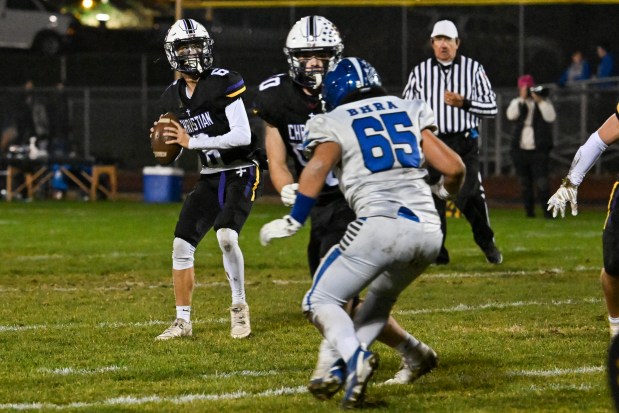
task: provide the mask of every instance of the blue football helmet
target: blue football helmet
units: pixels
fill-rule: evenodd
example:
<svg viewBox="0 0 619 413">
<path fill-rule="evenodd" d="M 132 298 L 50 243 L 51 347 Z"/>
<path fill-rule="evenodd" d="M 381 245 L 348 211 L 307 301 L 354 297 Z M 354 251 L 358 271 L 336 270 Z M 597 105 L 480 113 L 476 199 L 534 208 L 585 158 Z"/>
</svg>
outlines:
<svg viewBox="0 0 619 413">
<path fill-rule="evenodd" d="M 378 88 L 382 87 L 382 82 L 375 68 L 366 61 L 359 58 L 349 57 L 339 61 L 334 68 L 327 73 L 323 82 L 322 97 L 325 111 L 329 112 L 339 106 L 345 97 L 355 91 L 366 92 L 374 88 Z"/>
</svg>

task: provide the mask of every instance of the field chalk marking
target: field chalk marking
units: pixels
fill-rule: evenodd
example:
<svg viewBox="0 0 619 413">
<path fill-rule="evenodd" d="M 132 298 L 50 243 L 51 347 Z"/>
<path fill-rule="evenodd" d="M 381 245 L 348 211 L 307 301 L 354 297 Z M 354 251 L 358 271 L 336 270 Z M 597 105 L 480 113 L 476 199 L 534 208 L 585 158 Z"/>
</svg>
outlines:
<svg viewBox="0 0 619 413">
<path fill-rule="evenodd" d="M 276 389 L 271 389 L 258 393 L 251 393 L 242 391 L 230 393 L 216 394 L 192 394 L 172 397 L 150 396 L 135 397 L 131 396 L 112 398 L 97 402 L 76 402 L 65 404 L 41 403 L 12 403 L 0 404 L 0 410 L 39 410 L 44 409 L 55 410 L 59 410 L 81 408 L 94 408 L 108 406 L 130 406 L 141 405 L 151 403 L 170 403 L 179 404 L 190 403 L 196 401 L 207 401 L 230 400 L 249 398 L 260 398 L 304 393 L 308 391 L 305 386 L 293 387 L 283 387 Z"/>
</svg>

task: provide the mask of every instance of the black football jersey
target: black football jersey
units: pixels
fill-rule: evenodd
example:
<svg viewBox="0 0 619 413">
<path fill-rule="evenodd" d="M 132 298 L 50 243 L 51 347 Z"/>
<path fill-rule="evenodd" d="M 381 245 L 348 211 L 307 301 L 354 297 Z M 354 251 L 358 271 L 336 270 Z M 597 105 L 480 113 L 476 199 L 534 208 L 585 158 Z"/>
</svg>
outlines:
<svg viewBox="0 0 619 413">
<path fill-rule="evenodd" d="M 203 73 L 191 97 L 186 97 L 186 84 L 183 78 L 174 81 L 164 92 L 161 97 L 162 112 L 172 112 L 176 114 L 180 122 L 191 137 L 201 134 L 206 134 L 210 136 L 218 136 L 231 131 L 225 111 L 226 107 L 236 100 L 241 98 L 246 89 L 245 84 L 240 74 L 226 69 L 216 68 L 211 68 Z M 210 173 L 228 169 L 252 165 L 252 157 L 257 141 L 256 137 L 252 133 L 252 141 L 250 145 L 226 149 L 198 150 L 203 167 L 203 173 Z"/>
<path fill-rule="evenodd" d="M 260 84 L 252 108 L 253 114 L 258 116 L 271 125 L 277 128 L 285 144 L 288 156 L 293 159 L 296 171 L 297 178 L 308 161 L 303 152 L 303 137 L 306 121 L 316 114 L 323 113 L 321 102 L 317 96 L 311 96 L 304 93 L 299 85 L 293 82 L 287 74 L 280 74 L 268 78 Z M 328 200 L 331 194 L 339 193 L 338 182 L 332 172 L 328 177 L 320 197 L 319 202 Z"/>
</svg>

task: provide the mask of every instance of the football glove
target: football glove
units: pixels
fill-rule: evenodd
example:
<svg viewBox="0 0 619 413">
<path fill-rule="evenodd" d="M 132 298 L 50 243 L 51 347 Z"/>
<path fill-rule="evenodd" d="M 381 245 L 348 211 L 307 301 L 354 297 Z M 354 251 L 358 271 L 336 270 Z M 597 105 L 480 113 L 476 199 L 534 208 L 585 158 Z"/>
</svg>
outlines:
<svg viewBox="0 0 619 413">
<path fill-rule="evenodd" d="M 260 241 L 263 246 L 268 245 L 273 238 L 280 238 L 289 237 L 295 234 L 302 226 L 302 225 L 289 215 L 287 215 L 282 218 L 274 220 L 264 225 L 260 231 Z"/>
<path fill-rule="evenodd" d="M 298 183 L 288 184 L 283 186 L 280 194 L 282 202 L 285 206 L 292 207 L 296 200 L 298 187 Z"/>
<path fill-rule="evenodd" d="M 578 186 L 571 183 L 566 177 L 557 191 L 552 195 L 548 201 L 548 211 L 552 211 L 553 218 L 557 218 L 558 212 L 564 219 L 566 206 L 569 201 L 572 215 L 575 216 L 578 214 L 577 203 L 577 190 Z"/>
<path fill-rule="evenodd" d="M 444 180 L 442 175 L 441 177 L 437 183 L 430 186 L 432 193 L 439 198 L 443 200 L 454 200 L 457 196 L 454 194 L 449 193 L 445 188 L 443 184 Z"/>
</svg>

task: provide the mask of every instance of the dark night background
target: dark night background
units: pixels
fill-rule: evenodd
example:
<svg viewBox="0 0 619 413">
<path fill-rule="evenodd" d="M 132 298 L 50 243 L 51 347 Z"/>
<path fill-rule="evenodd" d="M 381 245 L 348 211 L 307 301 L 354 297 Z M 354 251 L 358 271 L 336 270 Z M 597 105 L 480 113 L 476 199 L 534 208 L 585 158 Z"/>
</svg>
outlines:
<svg viewBox="0 0 619 413">
<path fill-rule="evenodd" d="M 364 57 L 377 67 L 387 85 L 395 92 L 401 91 L 411 67 L 430 55 L 429 36 L 434 21 L 445 18 L 452 19 L 458 27 L 462 41 L 460 52 L 481 62 L 495 87 L 512 87 L 519 73 L 518 56 L 518 29 L 520 6 L 473 6 L 443 7 L 315 7 L 238 9 L 215 9 L 210 22 L 205 19 L 205 10 L 186 10 L 184 15 L 205 23 L 215 41 L 215 64 L 240 71 L 249 85 L 256 85 L 268 75 L 286 70 L 286 63 L 281 50 L 288 30 L 297 19 L 308 14 L 323 14 L 340 28 L 346 45 L 345 55 Z M 166 85 L 172 77 L 161 46 L 167 28 L 174 19 L 171 15 L 161 17 L 151 30 L 115 30 L 83 27 L 71 48 L 59 56 L 49 57 L 23 51 L 0 50 L 0 86 L 16 86 L 31 77 L 40 86 L 52 85 L 59 81 L 63 69 L 69 86 L 140 86 L 145 75 L 147 86 Z M 544 5 L 524 6 L 525 54 L 524 72 L 532 73 L 540 83 L 557 81 L 573 50 L 582 49 L 595 71 L 597 61 L 595 46 L 600 42 L 609 42 L 611 50 L 619 47 L 615 42 L 619 34 L 615 16 L 619 15 L 619 5 Z M 403 37 L 402 21 L 406 21 L 406 37 Z"/>
</svg>

